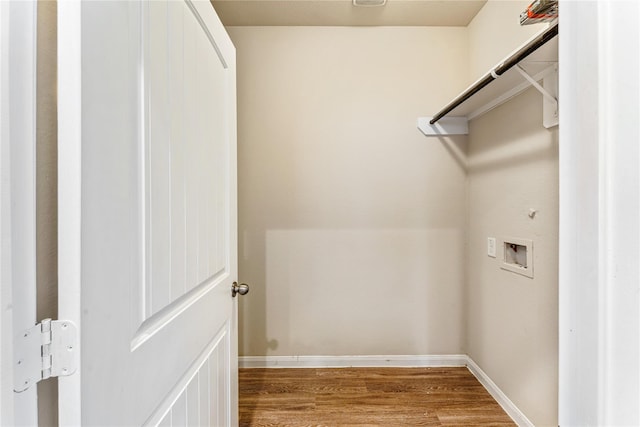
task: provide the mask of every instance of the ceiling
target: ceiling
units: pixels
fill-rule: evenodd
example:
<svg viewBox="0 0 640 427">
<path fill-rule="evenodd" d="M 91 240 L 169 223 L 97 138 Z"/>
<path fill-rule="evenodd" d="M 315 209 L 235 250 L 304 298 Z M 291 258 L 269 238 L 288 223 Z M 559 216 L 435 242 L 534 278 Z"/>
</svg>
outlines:
<svg viewBox="0 0 640 427">
<path fill-rule="evenodd" d="M 351 0 L 212 0 L 213 5 L 225 26 L 466 26 L 488 0 L 387 0 L 386 6 L 374 7 L 354 7 Z"/>
</svg>

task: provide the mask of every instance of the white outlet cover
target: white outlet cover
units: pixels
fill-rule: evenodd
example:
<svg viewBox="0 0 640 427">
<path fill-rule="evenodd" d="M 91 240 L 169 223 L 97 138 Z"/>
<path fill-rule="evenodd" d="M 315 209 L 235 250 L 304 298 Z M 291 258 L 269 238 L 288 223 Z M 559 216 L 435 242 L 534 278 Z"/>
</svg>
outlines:
<svg viewBox="0 0 640 427">
<path fill-rule="evenodd" d="M 495 258 L 496 256 L 496 239 L 492 237 L 488 237 L 490 238 L 487 238 L 487 256 Z"/>
</svg>

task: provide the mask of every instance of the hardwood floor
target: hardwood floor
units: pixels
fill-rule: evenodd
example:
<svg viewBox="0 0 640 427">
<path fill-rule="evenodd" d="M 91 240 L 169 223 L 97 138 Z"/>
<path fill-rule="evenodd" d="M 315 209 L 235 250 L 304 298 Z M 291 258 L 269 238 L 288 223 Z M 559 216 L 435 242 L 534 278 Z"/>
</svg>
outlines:
<svg viewBox="0 0 640 427">
<path fill-rule="evenodd" d="M 465 366 L 460 368 L 405 368 L 239 369 L 239 390 L 240 426 L 301 426 L 346 427 L 409 426 L 514 426 L 515 424 Z"/>
</svg>

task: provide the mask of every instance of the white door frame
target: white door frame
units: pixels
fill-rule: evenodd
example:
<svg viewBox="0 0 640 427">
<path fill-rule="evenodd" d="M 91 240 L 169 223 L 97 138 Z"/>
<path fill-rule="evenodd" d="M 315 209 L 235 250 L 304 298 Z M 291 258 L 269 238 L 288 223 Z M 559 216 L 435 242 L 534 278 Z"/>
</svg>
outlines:
<svg viewBox="0 0 640 427">
<path fill-rule="evenodd" d="M 12 323 L 12 310 L 4 308 L 12 304 L 11 267 L 11 252 L 10 167 L 9 157 L 10 153 L 9 134 L 9 99 L 7 95 L 9 84 L 8 61 L 9 55 L 9 38 L 8 23 L 9 5 L 5 2 L 0 2 L 0 92 L 1 96 L 0 103 L 0 228 L 0 326 L 0 425 L 13 425 L 12 363 L 13 340 Z"/>
<path fill-rule="evenodd" d="M 2 327 L 0 331 L 0 388 L 0 425 L 37 425 L 37 388 L 35 384 L 23 393 L 14 393 L 14 346 L 13 337 L 36 323 L 36 311 L 35 190 L 36 51 L 37 3 L 32 0 L 22 1 L 0 2 L 1 60 L 0 78 L 1 108 L 0 173 L 1 177 L 0 230 L 2 241 L 0 248 L 0 273 L 2 281 L 0 292 Z"/>
<path fill-rule="evenodd" d="M 615 79 L 608 79 L 615 71 L 605 59 L 617 59 L 626 53 L 635 59 L 635 68 L 627 68 L 627 78 L 637 78 L 638 39 L 627 38 L 634 29 L 619 24 L 611 25 L 611 3 L 563 2 L 560 83 L 562 117 L 560 159 L 561 188 L 560 211 L 560 425 L 607 424 L 620 420 L 614 412 L 624 405 L 628 410 L 627 417 L 638 417 L 638 320 L 639 297 L 625 298 L 623 285 L 637 281 L 636 271 L 626 272 L 624 277 L 611 275 L 619 262 L 627 259 L 638 265 L 638 223 L 621 214 L 629 211 L 617 208 L 631 206 L 636 214 L 639 198 L 637 180 L 630 184 L 623 201 L 615 196 L 620 192 L 610 186 L 621 178 L 615 171 L 637 170 L 638 162 L 636 137 L 617 147 L 605 144 L 612 136 L 611 131 L 638 133 L 638 105 L 634 104 L 621 111 L 601 109 L 617 105 L 619 99 L 624 102 L 625 92 L 616 91 Z M 14 280 L 21 276 L 21 289 L 35 289 L 35 268 L 29 269 L 35 259 L 33 196 L 35 121 L 35 42 L 36 28 L 35 1 L 22 2 L 0 2 L 0 91 L 2 95 L 0 123 L 0 238 L 0 300 L 2 327 L 0 331 L 0 425 L 11 425 L 37 415 L 34 387 L 32 397 L 13 393 L 12 342 L 13 330 L 35 322 L 35 297 L 31 308 L 21 311 L 26 322 L 14 318 L 19 298 L 13 291 Z M 631 394 L 621 393 L 623 400 L 612 399 L 614 387 L 626 384 Z M 28 144 L 19 144 L 13 135 L 22 128 Z M 592 49 L 578 50 L 581 40 L 593 42 Z M 12 11 L 17 7 L 31 8 L 32 12 L 14 15 Z M 612 48 L 599 51 L 600 69 L 594 50 L 598 46 Z M 617 360 L 635 357 L 635 362 L 618 365 Z M 617 230 L 624 230 L 633 238 L 626 242 Z M 9 202 L 22 195 L 20 203 L 12 210 Z M 21 114 L 14 110 L 14 102 L 21 103 Z M 616 366 L 622 366 L 627 372 L 621 377 Z M 635 129 L 614 126 L 635 123 Z M 623 46 L 614 42 L 625 37 L 627 42 Z M 16 241 L 27 243 L 20 251 Z M 27 193 L 15 191 L 19 184 Z M 636 7 L 634 18 L 640 18 Z"/>
<path fill-rule="evenodd" d="M 66 141 L 58 144 L 58 216 L 63 213 L 68 220 L 58 222 L 58 295 L 77 295 L 76 300 L 58 298 L 58 313 L 73 319 L 80 319 L 80 299 L 78 293 L 80 286 L 80 268 L 81 256 L 79 250 L 80 246 L 81 188 L 81 171 L 79 167 L 81 156 L 81 125 L 79 121 L 66 123 L 67 117 L 58 113 L 58 141 Z M 58 110 L 73 111 L 75 118 L 81 117 L 80 111 L 70 109 L 80 104 L 81 94 L 77 82 L 81 81 L 80 47 L 81 27 L 73 25 L 60 25 L 61 16 L 77 17 L 80 23 L 81 7 L 80 1 L 58 1 L 57 46 L 66 46 L 66 50 L 58 49 L 57 65 L 58 70 L 65 69 L 64 73 L 58 72 L 58 92 L 66 94 L 58 99 Z M 81 373 L 78 371 L 58 382 L 59 395 L 73 396 L 66 401 L 59 399 L 58 404 L 59 425 L 81 425 L 80 408 L 72 405 L 80 400 Z M 78 324 L 78 336 L 82 335 Z M 81 351 L 78 362 L 80 364 Z"/>
<path fill-rule="evenodd" d="M 593 425 L 640 425 L 640 254 L 640 181 L 639 177 L 640 101 L 640 32 L 636 24 L 640 16 L 640 5 L 634 0 L 602 0 L 597 2 L 583 1 L 563 1 L 560 18 L 562 30 L 560 41 L 560 209 L 559 294 L 559 425 L 564 426 Z"/>
</svg>

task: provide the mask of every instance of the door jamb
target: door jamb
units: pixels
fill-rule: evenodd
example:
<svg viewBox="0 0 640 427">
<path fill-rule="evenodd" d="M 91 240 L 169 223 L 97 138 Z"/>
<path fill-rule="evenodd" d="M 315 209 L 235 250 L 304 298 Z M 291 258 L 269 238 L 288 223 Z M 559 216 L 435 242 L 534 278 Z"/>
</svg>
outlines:
<svg viewBox="0 0 640 427">
<path fill-rule="evenodd" d="M 0 54 L 2 59 L 0 73 L 1 101 L 0 166 L 1 186 L 0 213 L 0 233 L 2 241 L 0 249 L 0 274 L 2 278 L 0 292 L 2 327 L 0 331 L 0 342 L 2 346 L 0 353 L 0 425 L 38 425 L 37 386 L 20 393 L 13 392 L 15 354 L 14 339 L 20 332 L 33 326 L 36 322 L 36 207 L 35 179 L 36 175 L 35 151 L 36 147 L 36 74 L 37 4 L 35 0 L 26 1 L 0 2 L 1 39 Z"/>
</svg>

